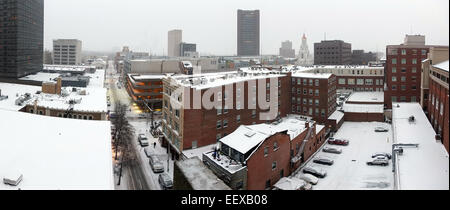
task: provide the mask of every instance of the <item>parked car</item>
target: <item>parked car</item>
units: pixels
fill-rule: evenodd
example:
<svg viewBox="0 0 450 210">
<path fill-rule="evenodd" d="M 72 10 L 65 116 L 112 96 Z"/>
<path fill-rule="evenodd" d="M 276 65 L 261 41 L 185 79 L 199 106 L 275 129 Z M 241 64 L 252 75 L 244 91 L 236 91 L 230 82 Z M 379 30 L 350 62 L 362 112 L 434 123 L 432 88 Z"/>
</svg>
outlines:
<svg viewBox="0 0 450 210">
<path fill-rule="evenodd" d="M 349 145 L 349 141 L 347 140 L 340 139 L 330 138 L 328 141 L 329 144 L 334 145 L 348 146 Z"/>
<path fill-rule="evenodd" d="M 308 174 L 314 175 L 315 176 L 319 178 L 324 178 L 326 176 L 326 172 L 323 170 L 310 167 L 306 167 L 303 169 L 303 173 Z"/>
<path fill-rule="evenodd" d="M 319 164 L 325 165 L 329 165 L 330 166 L 334 164 L 334 162 L 335 161 L 324 158 L 319 157 L 319 158 L 314 159 L 313 162 Z"/>
<path fill-rule="evenodd" d="M 323 152 L 337 154 L 341 154 L 342 152 L 342 150 L 340 149 L 333 148 L 329 147 L 325 147 L 323 150 Z"/>
<path fill-rule="evenodd" d="M 319 179 L 316 177 L 310 174 L 302 174 L 300 177 L 300 179 L 306 181 L 308 183 L 313 184 L 311 185 L 316 185 L 318 183 Z"/>
<path fill-rule="evenodd" d="M 376 129 L 375 127 L 375 132 L 388 132 L 389 130 L 389 129 L 381 127 L 377 127 Z"/>
<path fill-rule="evenodd" d="M 380 153 L 376 153 L 372 155 L 372 158 L 381 157 L 385 157 L 390 160 L 392 158 L 391 154 L 382 152 L 378 152 Z"/>
<path fill-rule="evenodd" d="M 169 175 L 166 173 L 162 173 L 164 174 L 160 174 L 158 178 L 158 181 L 163 190 L 173 189 L 173 182 Z"/>
<path fill-rule="evenodd" d="M 151 155 L 149 158 L 149 163 L 153 171 L 153 172 L 158 173 L 163 173 L 165 169 L 164 168 L 163 162 L 160 159 L 157 155 Z"/>
<path fill-rule="evenodd" d="M 374 166 L 372 165 L 388 166 L 389 164 L 389 160 L 385 159 L 380 159 L 374 158 L 376 159 L 373 159 L 369 161 L 367 161 L 367 165 Z"/>
<path fill-rule="evenodd" d="M 301 190 L 309 191 L 313 189 L 313 188 L 312 184 L 308 183 L 306 185 L 301 188 Z"/>
<path fill-rule="evenodd" d="M 139 142 L 142 147 L 148 147 L 149 145 L 149 143 L 147 137 L 143 134 L 139 134 L 138 139 Z"/>
</svg>

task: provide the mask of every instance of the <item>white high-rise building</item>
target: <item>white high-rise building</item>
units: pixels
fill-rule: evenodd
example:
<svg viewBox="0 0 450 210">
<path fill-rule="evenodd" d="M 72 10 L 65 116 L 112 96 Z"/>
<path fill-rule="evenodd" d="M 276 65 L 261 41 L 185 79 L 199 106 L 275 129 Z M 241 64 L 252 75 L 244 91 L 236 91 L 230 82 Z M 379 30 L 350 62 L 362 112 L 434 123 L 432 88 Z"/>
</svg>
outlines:
<svg viewBox="0 0 450 210">
<path fill-rule="evenodd" d="M 53 64 L 58 65 L 81 65 L 82 61 L 81 57 L 82 47 L 82 43 L 80 40 L 74 39 L 59 39 L 57 40 L 53 40 Z"/>
<path fill-rule="evenodd" d="M 182 42 L 182 30 L 173 30 L 168 32 L 168 56 L 171 57 L 180 57 L 180 45 Z"/>
<path fill-rule="evenodd" d="M 305 34 L 303 34 L 302 40 L 302 44 L 301 44 L 298 56 L 298 63 L 296 64 L 303 66 L 308 66 L 313 65 L 314 61 L 312 56 L 309 50 L 308 44 L 307 42 L 307 38 Z"/>
</svg>

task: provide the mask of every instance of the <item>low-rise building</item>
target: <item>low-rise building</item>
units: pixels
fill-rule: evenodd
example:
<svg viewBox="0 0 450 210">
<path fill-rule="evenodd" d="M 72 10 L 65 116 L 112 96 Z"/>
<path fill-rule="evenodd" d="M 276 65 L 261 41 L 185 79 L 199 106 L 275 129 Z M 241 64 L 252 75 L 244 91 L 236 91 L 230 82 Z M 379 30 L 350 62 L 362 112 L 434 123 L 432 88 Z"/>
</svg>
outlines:
<svg viewBox="0 0 450 210">
<path fill-rule="evenodd" d="M 323 126 L 319 126 L 313 121 L 298 115 L 291 115 L 273 123 L 253 125 L 249 126 L 241 126 L 234 132 L 220 140 L 220 151 L 203 153 L 203 162 L 220 178 L 233 189 L 258 190 L 271 189 L 275 183 L 284 177 L 288 176 L 310 157 L 325 141 L 324 131 Z"/>
<path fill-rule="evenodd" d="M 128 74 L 127 81 L 127 90 L 134 102 L 143 106 L 147 106 L 147 105 L 153 109 L 162 109 L 162 98 L 163 86 L 162 79 L 166 76 L 162 75 L 146 75 Z"/>
</svg>

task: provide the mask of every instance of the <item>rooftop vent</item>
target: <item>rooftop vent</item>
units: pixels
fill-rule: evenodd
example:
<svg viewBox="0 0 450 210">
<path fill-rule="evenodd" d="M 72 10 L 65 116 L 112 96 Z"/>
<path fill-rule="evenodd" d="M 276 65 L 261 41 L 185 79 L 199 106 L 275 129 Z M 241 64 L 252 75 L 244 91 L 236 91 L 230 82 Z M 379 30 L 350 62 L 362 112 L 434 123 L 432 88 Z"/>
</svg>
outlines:
<svg viewBox="0 0 450 210">
<path fill-rule="evenodd" d="M 18 186 L 22 180 L 23 179 L 23 175 L 21 173 L 20 175 L 16 175 L 8 177 L 3 178 L 3 180 L 4 184 L 14 186 Z"/>
<path fill-rule="evenodd" d="M 410 116 L 409 119 L 410 124 L 411 123 L 415 122 L 415 117 L 414 116 Z"/>
<path fill-rule="evenodd" d="M 254 136 L 256 133 L 254 132 L 247 132 L 245 135 L 245 136 L 250 138 Z"/>
</svg>

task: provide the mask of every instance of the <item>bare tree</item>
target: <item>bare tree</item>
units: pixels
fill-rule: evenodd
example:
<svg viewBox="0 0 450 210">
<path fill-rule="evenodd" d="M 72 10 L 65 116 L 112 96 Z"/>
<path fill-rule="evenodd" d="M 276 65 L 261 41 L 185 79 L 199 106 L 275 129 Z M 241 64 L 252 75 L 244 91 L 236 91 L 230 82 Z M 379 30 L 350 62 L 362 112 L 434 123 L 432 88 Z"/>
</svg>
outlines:
<svg viewBox="0 0 450 210">
<path fill-rule="evenodd" d="M 132 142 L 134 138 L 134 128 L 129 122 L 126 117 L 127 105 L 126 105 L 119 102 L 115 104 L 115 116 L 111 120 L 112 124 L 115 126 L 114 137 L 115 161 L 119 159 L 118 155 L 120 150 L 120 169 L 119 180 L 118 185 L 120 185 L 122 175 L 123 167 L 132 164 L 135 159 L 134 151 Z"/>
</svg>

